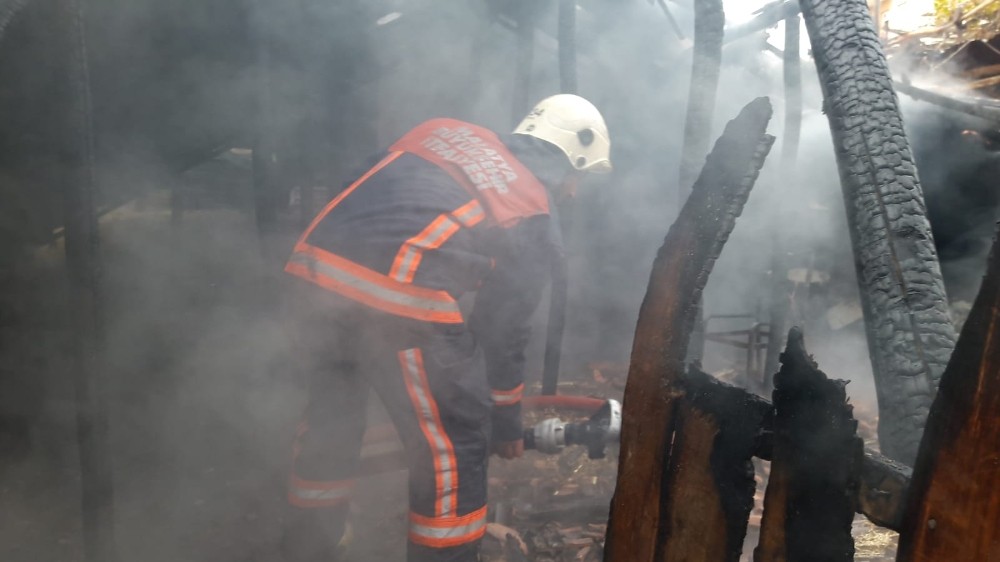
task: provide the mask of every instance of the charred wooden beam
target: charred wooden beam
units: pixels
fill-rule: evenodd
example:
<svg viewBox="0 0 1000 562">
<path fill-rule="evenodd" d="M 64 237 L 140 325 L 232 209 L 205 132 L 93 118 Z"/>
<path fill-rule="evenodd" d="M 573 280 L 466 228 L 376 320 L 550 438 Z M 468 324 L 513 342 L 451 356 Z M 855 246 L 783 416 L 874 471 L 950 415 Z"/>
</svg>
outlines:
<svg viewBox="0 0 1000 562">
<path fill-rule="evenodd" d="M 941 560 L 960 562 L 1000 560 L 1000 412 L 1000 338 L 996 337 L 1000 330 L 1000 242 L 995 240 L 985 278 L 944 375 L 930 413 L 914 471 L 910 500 L 900 539 L 898 560 L 902 562 Z"/>
<path fill-rule="evenodd" d="M 977 101 L 959 99 L 940 93 L 917 87 L 907 83 L 897 81 L 893 84 L 898 91 L 915 99 L 936 105 L 940 107 L 989 121 L 993 127 L 1000 127 L 1000 105 L 993 99 L 981 99 Z"/>
<path fill-rule="evenodd" d="M 693 191 L 670 230 L 654 262 L 649 285 L 638 319 L 623 406 L 623 428 L 617 486 L 612 503 L 605 560 L 613 562 L 639 562 L 662 560 L 663 534 L 670 531 L 666 517 L 670 512 L 664 481 L 674 428 L 676 399 L 683 395 L 681 380 L 684 359 L 698 301 L 714 263 L 733 228 L 774 139 L 764 132 L 773 112 L 767 98 L 759 98 L 745 107 L 737 118 L 730 122 L 711 153 Z"/>
<path fill-rule="evenodd" d="M 664 560 L 696 560 L 737 562 L 740 558 L 756 488 L 752 458 L 759 447 L 760 434 L 772 410 L 769 402 L 740 388 L 725 384 L 692 367 L 683 379 L 684 397 L 678 401 L 674 439 L 665 480 L 669 494 L 666 505 L 667 528 L 660 549 Z"/>
<path fill-rule="evenodd" d="M 697 174 L 704 155 L 709 148 L 714 110 L 717 94 L 725 16 L 721 0 L 695 0 L 694 5 L 695 28 L 691 79 L 690 83 L 680 170 L 679 194 L 681 203 L 686 199 Z"/>
<path fill-rule="evenodd" d="M 729 43 L 773 27 L 783 20 L 787 22 L 793 19 L 797 20 L 799 9 L 798 3 L 794 0 L 777 0 L 766 5 L 755 12 L 755 17 L 746 23 L 727 29 L 725 33 L 725 43 Z"/>
<path fill-rule="evenodd" d="M 531 80 L 533 73 L 535 46 L 533 17 L 537 9 L 537 3 L 527 0 L 520 0 L 515 3 L 517 28 L 516 32 L 517 48 L 515 62 L 516 66 L 513 99 L 512 124 L 516 125 L 531 108 Z"/>
<path fill-rule="evenodd" d="M 577 68 L 576 45 L 576 0 L 559 0 L 558 25 L 558 53 L 560 84 L 562 93 L 577 93 Z"/>
<path fill-rule="evenodd" d="M 59 0 L 55 37 L 59 38 L 55 51 L 66 56 L 60 63 L 64 66 L 68 85 L 63 117 L 65 134 L 55 141 L 62 165 L 61 178 L 64 185 L 66 266 L 69 279 L 69 305 L 72 319 L 74 372 L 72 381 L 75 387 L 77 441 L 79 450 L 83 554 L 85 562 L 112 562 L 118 559 L 115 548 L 113 476 L 108 427 L 104 310 L 102 294 L 103 276 L 100 254 L 96 201 L 92 100 L 84 17 L 84 0 Z"/>
<path fill-rule="evenodd" d="M 782 367 L 775 377 L 774 404 L 775 409 L 773 451 L 769 484 L 766 492 L 760 542 L 754 553 L 755 562 L 851 561 L 855 552 L 851 529 L 856 509 L 856 493 L 863 454 L 863 442 L 856 435 L 857 423 L 847 402 L 846 381 L 829 380 L 806 352 L 801 331 L 794 327 L 789 333 L 787 347 L 781 357 Z"/>
<path fill-rule="evenodd" d="M 681 204 L 688 196 L 691 184 L 695 179 L 701 159 L 709 147 L 720 73 L 724 33 L 725 15 L 722 0 L 694 0 L 694 39 L 692 66 L 678 185 L 678 200 Z M 687 353 L 686 360 L 700 362 L 704 351 L 704 328 L 703 314 L 700 304 Z"/>
<path fill-rule="evenodd" d="M 917 170 L 904 128 L 888 65 L 865 0 L 799 0 L 823 91 L 825 112 L 830 123 L 850 231 L 880 414 L 879 433 L 881 450 L 894 459 L 911 465 L 914 461 L 924 423 L 939 380 L 953 348 L 955 338 L 939 264 Z"/>
<path fill-rule="evenodd" d="M 857 499 L 858 512 L 864 515 L 875 524 L 898 532 L 902 529 L 903 517 L 912 474 L 912 469 L 878 453 L 866 450 L 862 462 Z"/>
</svg>

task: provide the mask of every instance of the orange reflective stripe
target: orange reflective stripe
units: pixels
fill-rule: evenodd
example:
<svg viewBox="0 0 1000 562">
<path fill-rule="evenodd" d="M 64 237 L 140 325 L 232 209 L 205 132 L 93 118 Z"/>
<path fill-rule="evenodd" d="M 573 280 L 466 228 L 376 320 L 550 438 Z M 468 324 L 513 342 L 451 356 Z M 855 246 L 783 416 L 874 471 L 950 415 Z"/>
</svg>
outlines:
<svg viewBox="0 0 1000 562">
<path fill-rule="evenodd" d="M 430 447 L 434 466 L 436 491 L 435 500 L 435 513 L 441 517 L 449 517 L 454 515 L 457 509 L 458 471 L 452 442 L 444 429 L 436 403 L 431 394 L 420 349 L 414 348 L 401 351 L 398 354 L 408 392 L 414 407 L 420 427 Z"/>
<path fill-rule="evenodd" d="M 479 201 L 474 199 L 453 212 L 452 215 L 464 226 L 470 228 L 481 222 L 485 217 L 485 213 Z"/>
<path fill-rule="evenodd" d="M 332 291 L 336 292 L 379 310 L 415 319 L 441 323 L 462 323 L 463 319 L 458 303 L 446 292 L 401 283 L 386 276 L 316 247 L 300 243 L 286 265 L 285 271 Z"/>
<path fill-rule="evenodd" d="M 510 390 L 491 390 L 491 400 L 497 405 L 512 405 L 521 402 L 524 388 L 525 385 L 521 384 Z"/>
<path fill-rule="evenodd" d="M 409 538 L 414 543 L 436 548 L 441 548 L 459 545 L 477 540 L 482 537 L 486 530 L 486 523 L 487 507 L 485 506 L 469 514 L 458 517 L 440 517 L 432 518 L 410 512 L 410 521 Z"/>
<path fill-rule="evenodd" d="M 485 218 L 485 213 L 477 200 L 473 200 L 452 212 L 440 215 L 420 233 L 409 239 L 403 244 L 395 258 L 388 276 L 399 282 L 408 283 L 412 282 L 425 251 L 439 248 L 463 226 L 469 228 L 473 227 Z"/>
<path fill-rule="evenodd" d="M 362 184 L 374 175 L 403 154 L 405 153 L 400 151 L 396 151 L 389 154 L 328 203 L 323 209 L 313 220 L 298 241 L 300 244 L 305 242 L 311 233 L 315 228 L 326 216 L 333 209 L 346 197 Z"/>
<path fill-rule="evenodd" d="M 424 251 L 438 248 L 460 229 L 460 225 L 445 214 L 439 216 L 418 235 L 406 241 L 401 248 L 395 259 L 389 274 L 392 279 L 404 283 L 411 283 L 420 263 Z"/>
<path fill-rule="evenodd" d="M 302 479 L 293 474 L 290 480 L 288 494 L 288 502 L 298 507 L 328 507 L 340 504 L 349 500 L 355 480 L 323 481 L 311 481 Z"/>
</svg>

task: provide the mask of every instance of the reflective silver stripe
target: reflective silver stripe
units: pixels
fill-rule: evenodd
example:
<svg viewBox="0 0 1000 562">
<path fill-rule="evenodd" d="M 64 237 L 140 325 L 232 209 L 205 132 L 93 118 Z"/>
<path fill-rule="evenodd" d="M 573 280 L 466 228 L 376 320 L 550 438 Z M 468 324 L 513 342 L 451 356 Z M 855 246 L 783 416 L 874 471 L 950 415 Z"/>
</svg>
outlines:
<svg viewBox="0 0 1000 562">
<path fill-rule="evenodd" d="M 473 207 L 468 210 L 464 213 L 459 215 L 455 215 L 458 220 L 463 224 L 461 225 L 468 227 L 474 224 L 484 216 L 484 211 L 481 205 L 477 201 Z"/>
<path fill-rule="evenodd" d="M 424 249 L 436 247 L 440 245 L 442 237 L 446 236 L 447 232 L 453 228 L 458 228 L 459 225 L 445 216 L 440 224 L 425 237 L 423 232 L 417 236 L 421 239 L 415 243 L 405 242 L 406 249 L 401 264 L 395 275 L 394 279 L 401 282 L 406 282 L 418 256 Z"/>
<path fill-rule="evenodd" d="M 431 405 L 431 398 L 422 383 L 417 364 L 417 348 L 403 351 L 407 375 L 419 408 L 419 414 L 423 420 L 423 425 L 427 431 L 433 455 L 437 458 L 442 487 L 441 493 L 442 517 L 450 516 L 454 514 L 451 508 L 455 487 L 453 481 L 453 477 L 455 469 L 449 454 L 449 442 L 443 432 L 443 428 L 439 427 L 435 419 Z"/>
<path fill-rule="evenodd" d="M 491 394 L 492 401 L 497 404 L 508 404 L 515 403 L 521 400 L 522 396 L 520 392 L 516 394 L 511 395 L 503 394 Z"/>
<path fill-rule="evenodd" d="M 293 486 L 290 487 L 290 493 L 299 499 L 313 501 L 322 501 L 346 499 L 351 495 L 351 486 L 345 485 L 330 489 L 323 490 L 319 489 L 314 489 L 300 488 Z"/>
<path fill-rule="evenodd" d="M 442 312 L 460 314 L 458 303 L 454 301 L 443 302 L 438 300 L 422 298 L 380 286 L 330 264 L 314 259 L 306 253 L 298 252 L 291 256 L 290 262 L 301 264 L 314 269 L 317 272 L 336 281 L 352 287 L 388 303 L 435 312 Z"/>
<path fill-rule="evenodd" d="M 431 539 L 445 539 L 458 538 L 470 535 L 482 529 L 486 526 L 486 519 L 485 515 L 467 524 L 453 527 L 433 527 L 414 523 L 411 519 L 410 526 L 410 533 Z"/>
</svg>

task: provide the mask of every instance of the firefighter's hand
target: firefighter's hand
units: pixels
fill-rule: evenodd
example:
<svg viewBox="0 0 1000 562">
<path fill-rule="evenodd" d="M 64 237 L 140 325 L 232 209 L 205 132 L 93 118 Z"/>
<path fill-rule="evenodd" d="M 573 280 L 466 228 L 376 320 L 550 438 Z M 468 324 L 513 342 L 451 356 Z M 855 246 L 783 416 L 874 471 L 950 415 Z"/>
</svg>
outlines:
<svg viewBox="0 0 1000 562">
<path fill-rule="evenodd" d="M 523 439 L 519 439 L 514 441 L 496 442 L 493 445 L 493 453 L 498 456 L 504 459 L 513 459 L 523 456 L 524 450 L 524 446 Z"/>
</svg>

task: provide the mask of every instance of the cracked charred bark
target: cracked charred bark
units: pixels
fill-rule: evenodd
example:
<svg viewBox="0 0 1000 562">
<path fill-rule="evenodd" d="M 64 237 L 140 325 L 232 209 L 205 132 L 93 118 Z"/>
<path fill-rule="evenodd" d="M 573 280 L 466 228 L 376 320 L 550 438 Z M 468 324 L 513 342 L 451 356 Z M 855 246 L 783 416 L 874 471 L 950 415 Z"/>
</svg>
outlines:
<svg viewBox="0 0 1000 562">
<path fill-rule="evenodd" d="M 859 286 L 880 411 L 879 438 L 883 453 L 910 465 L 915 459 L 926 418 L 939 380 L 953 348 L 955 336 L 919 179 L 902 121 L 888 66 L 864 0 L 800 0 L 825 98 L 824 105 L 831 127 L 854 251 Z"/>
</svg>

